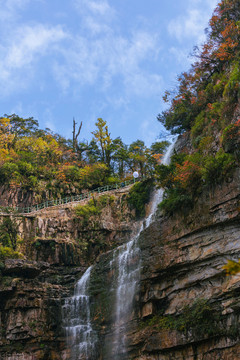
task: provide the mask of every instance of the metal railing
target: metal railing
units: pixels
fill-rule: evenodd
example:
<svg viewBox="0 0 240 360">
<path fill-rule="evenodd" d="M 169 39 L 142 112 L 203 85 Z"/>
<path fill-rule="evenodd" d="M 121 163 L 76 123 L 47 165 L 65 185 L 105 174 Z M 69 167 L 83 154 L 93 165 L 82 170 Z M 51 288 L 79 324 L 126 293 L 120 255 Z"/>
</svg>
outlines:
<svg viewBox="0 0 240 360">
<path fill-rule="evenodd" d="M 115 190 L 123 188 L 127 186 L 135 183 L 137 181 L 134 179 L 130 179 L 132 180 L 127 180 L 122 182 L 111 185 L 107 185 L 100 187 L 97 188 L 86 193 L 78 194 L 80 195 L 68 196 L 68 197 L 51 200 L 46 200 L 45 202 L 27 207 L 5 207 L 0 210 L 0 213 L 9 212 L 13 212 L 21 214 L 27 214 L 41 210 L 47 208 L 55 206 L 62 205 L 72 202 L 78 202 L 82 201 L 86 199 L 90 199 L 93 195 L 94 194 L 98 194 L 113 190 Z M 140 180 L 139 178 L 138 181 Z"/>
</svg>

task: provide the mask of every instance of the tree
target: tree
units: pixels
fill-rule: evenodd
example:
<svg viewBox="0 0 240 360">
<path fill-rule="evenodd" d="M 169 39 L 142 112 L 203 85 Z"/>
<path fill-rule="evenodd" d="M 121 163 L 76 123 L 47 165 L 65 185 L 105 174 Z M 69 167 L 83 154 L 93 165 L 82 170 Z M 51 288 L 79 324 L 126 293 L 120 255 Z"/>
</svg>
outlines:
<svg viewBox="0 0 240 360">
<path fill-rule="evenodd" d="M 101 156 L 101 161 L 107 165 L 109 169 L 110 168 L 111 152 L 111 148 L 112 140 L 110 137 L 110 132 L 109 134 L 107 123 L 102 118 L 98 118 L 96 123 L 95 124 L 97 128 L 97 130 L 93 131 L 92 134 L 93 134 L 96 141 L 100 146 Z"/>
<path fill-rule="evenodd" d="M 120 137 L 118 137 L 112 141 L 112 158 L 114 163 L 112 167 L 115 170 L 113 171 L 117 171 L 118 175 L 120 178 L 124 177 L 125 172 L 127 163 L 129 159 L 129 153 L 127 147 L 127 145 L 125 145 Z"/>
<path fill-rule="evenodd" d="M 26 119 L 22 118 L 15 114 L 11 114 L 13 115 L 4 115 L 4 118 L 0 118 L 1 120 L 5 118 L 9 119 L 9 123 L 6 129 L 7 133 L 13 135 L 13 139 L 11 144 L 9 144 L 13 149 L 15 145 L 18 138 L 25 136 L 28 136 L 37 132 L 38 128 L 39 125 L 37 120 L 36 120 L 32 117 Z"/>
<path fill-rule="evenodd" d="M 78 140 L 77 140 L 80 134 L 82 126 L 82 120 L 78 128 L 78 130 L 76 130 L 76 126 L 77 124 L 74 118 L 73 119 L 73 129 L 72 134 L 73 132 L 72 144 L 73 152 L 76 153 L 78 149 Z"/>
<path fill-rule="evenodd" d="M 147 161 L 146 152 L 146 148 L 144 142 L 140 140 L 137 140 L 130 144 L 128 151 L 129 149 L 129 157 L 130 159 L 129 164 L 132 171 L 139 170 L 142 177 L 143 176 L 144 176 L 146 171 L 145 166 L 145 165 Z"/>
<path fill-rule="evenodd" d="M 200 49 L 196 46 L 194 54 L 198 60 L 194 63 L 189 71 L 182 74 L 178 79 L 178 86 L 175 93 L 172 96 L 168 91 L 162 99 L 169 104 L 169 108 L 158 115 L 157 119 L 169 130 L 173 133 L 180 133 L 190 130 L 196 121 L 198 116 L 202 113 L 202 124 L 204 121 L 204 116 L 208 120 L 221 120 L 223 124 L 230 118 L 231 118 L 235 108 L 238 94 L 239 82 L 239 76 L 237 76 L 237 70 L 239 62 L 240 48 L 240 4 L 239 0 L 222 0 L 217 6 L 209 23 L 207 42 Z M 218 105 L 222 101 L 222 106 Z"/>
</svg>

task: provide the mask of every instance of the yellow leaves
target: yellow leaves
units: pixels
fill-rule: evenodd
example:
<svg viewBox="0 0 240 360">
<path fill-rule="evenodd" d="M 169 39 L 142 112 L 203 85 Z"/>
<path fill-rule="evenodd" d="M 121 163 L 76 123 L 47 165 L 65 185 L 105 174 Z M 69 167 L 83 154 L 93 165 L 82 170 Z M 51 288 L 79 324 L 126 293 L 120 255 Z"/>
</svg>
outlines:
<svg viewBox="0 0 240 360">
<path fill-rule="evenodd" d="M 159 165 L 161 163 L 161 159 L 163 155 L 164 154 L 152 154 L 151 156 Z"/>
<path fill-rule="evenodd" d="M 229 275 L 235 275 L 240 272 L 240 260 L 237 262 L 232 260 L 228 260 L 226 265 L 223 266 L 223 269 L 226 270 L 226 274 Z"/>
<path fill-rule="evenodd" d="M 47 137 L 47 141 L 40 137 L 38 138 L 34 137 L 26 136 L 17 140 L 16 145 L 15 144 L 16 151 L 22 151 L 31 152 L 36 154 L 36 158 L 43 158 L 52 160 L 57 161 L 62 155 L 62 151 L 59 146 L 58 142 L 51 136 Z"/>
<path fill-rule="evenodd" d="M 10 124 L 10 119 L 8 118 L 0 118 L 0 127 L 3 128 L 7 128 Z"/>
</svg>

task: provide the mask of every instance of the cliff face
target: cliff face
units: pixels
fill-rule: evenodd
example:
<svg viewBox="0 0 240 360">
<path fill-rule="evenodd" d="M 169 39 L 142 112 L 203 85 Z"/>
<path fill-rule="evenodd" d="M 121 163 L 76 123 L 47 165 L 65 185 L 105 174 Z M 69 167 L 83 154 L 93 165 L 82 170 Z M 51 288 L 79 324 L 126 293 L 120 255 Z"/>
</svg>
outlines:
<svg viewBox="0 0 240 360">
<path fill-rule="evenodd" d="M 115 305 L 111 292 L 114 275 L 118 270 L 110 266 L 111 254 L 103 255 L 96 266 L 93 277 L 93 282 L 98 281 L 98 286 L 94 290 L 95 304 L 92 308 L 96 326 L 100 328 L 99 335 L 101 339 L 101 354 L 99 358 L 107 360 L 114 359 L 160 360 L 180 359 L 184 360 L 207 359 L 238 359 L 240 350 L 239 340 L 240 336 L 239 325 L 240 317 L 240 276 L 227 276 L 223 268 L 228 258 L 238 260 L 240 256 L 240 227 L 239 223 L 240 215 L 240 171 L 238 170 L 229 182 L 203 193 L 190 213 L 177 215 L 167 218 L 158 214 L 154 222 L 140 234 L 139 244 L 142 254 L 131 261 L 141 261 L 141 271 L 140 288 L 135 297 L 135 305 L 125 329 L 127 339 L 126 352 L 115 354 L 115 336 L 112 330 L 112 325 L 114 318 L 112 309 Z"/>
<path fill-rule="evenodd" d="M 222 267 L 228 259 L 238 260 L 240 256 L 240 172 L 238 169 L 232 178 L 226 183 L 204 191 L 190 213 L 167 217 L 157 214 L 154 222 L 142 232 L 139 239 L 140 255 L 131 262 L 141 261 L 140 286 L 139 290 L 135 295 L 135 305 L 125 330 L 126 336 L 126 353 L 116 355 L 114 359 L 157 360 L 180 359 L 184 360 L 217 359 L 238 359 L 240 351 L 240 276 L 227 276 Z M 62 327 L 61 308 L 65 298 L 73 293 L 73 286 L 90 262 L 95 264 L 90 286 L 92 323 L 99 336 L 99 359 L 109 360 L 115 344 L 111 326 L 113 320 L 112 309 L 115 302 L 111 291 L 114 274 L 118 271 L 110 265 L 113 254 L 110 250 L 131 237 L 132 224 L 126 218 L 119 222 L 109 208 L 98 223 L 92 222 L 90 228 L 85 228 L 73 221 L 70 207 L 59 209 L 51 209 L 49 213 L 38 214 L 21 220 L 21 231 L 29 245 L 28 252 L 33 261 L 7 260 L 2 272 L 0 296 L 1 326 L 1 357 L 5 360 L 60 359 L 70 359 Z M 89 235 L 95 240 L 84 255 L 73 239 L 89 239 Z M 94 249 L 98 235 L 104 245 Z"/>
<path fill-rule="evenodd" d="M 73 294 L 73 289 L 76 282 L 81 276 L 91 262 L 95 262 L 101 254 L 108 251 L 126 241 L 137 225 L 126 203 L 126 195 L 129 189 L 123 188 L 114 193 L 111 206 L 107 204 L 98 217 L 90 217 L 87 224 L 80 218 L 75 216 L 75 204 L 69 204 L 54 208 L 50 208 L 27 216 L 12 215 L 13 219 L 18 223 L 20 236 L 23 240 L 23 249 L 28 259 L 6 259 L 4 264 L 0 262 L 0 325 L 1 329 L 0 336 L 0 358 L 6 360 L 67 359 L 69 351 L 66 347 L 66 340 L 62 325 L 62 307 L 65 298 Z"/>
<path fill-rule="evenodd" d="M 226 183 L 202 195 L 192 211 L 187 215 L 180 215 L 169 218 L 158 217 L 154 223 L 142 234 L 140 241 L 142 252 L 142 264 L 140 297 L 141 329 L 136 329 L 130 336 L 130 342 L 134 350 L 134 359 L 238 359 L 240 351 L 239 339 L 240 283 L 239 275 L 227 277 L 223 267 L 227 259 L 237 260 L 240 256 L 240 171 L 238 170 L 230 183 Z"/>
</svg>

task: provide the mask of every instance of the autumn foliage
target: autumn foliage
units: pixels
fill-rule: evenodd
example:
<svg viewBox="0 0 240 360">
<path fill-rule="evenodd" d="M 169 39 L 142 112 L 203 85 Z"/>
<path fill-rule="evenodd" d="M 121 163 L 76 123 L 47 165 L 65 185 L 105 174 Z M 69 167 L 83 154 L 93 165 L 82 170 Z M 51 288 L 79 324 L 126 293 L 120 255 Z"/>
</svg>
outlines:
<svg viewBox="0 0 240 360">
<path fill-rule="evenodd" d="M 204 130 L 207 134 L 209 124 L 215 127 L 222 129 L 231 121 L 236 105 L 236 100 L 239 95 L 239 87 L 240 75 L 239 66 L 240 44 L 240 4 L 238 0 L 223 0 L 218 5 L 209 23 L 208 35 L 206 43 L 200 48 L 196 47 L 194 53 L 196 60 L 189 71 L 182 74 L 178 79 L 178 87 L 175 93 L 166 92 L 163 98 L 170 106 L 167 110 L 158 115 L 158 120 L 164 124 L 166 128 L 174 133 L 181 133 L 192 128 L 200 115 L 205 118 Z"/>
<path fill-rule="evenodd" d="M 174 133 L 182 134 L 187 132 L 191 141 L 192 148 L 190 153 L 183 154 L 180 158 L 173 157 L 172 164 L 167 167 L 159 164 L 156 169 L 156 176 L 159 183 L 165 190 L 165 198 L 161 206 L 166 213 L 171 213 L 192 207 L 201 192 L 207 187 L 212 187 L 231 177 L 232 172 L 239 165 L 240 157 L 240 120 L 238 114 L 240 91 L 240 2 L 236 0 L 222 0 L 217 6 L 209 23 L 209 27 L 207 31 L 207 42 L 200 48 L 196 47 L 194 51 L 195 61 L 188 72 L 185 72 L 178 77 L 178 86 L 175 92 L 166 91 L 163 100 L 169 105 L 168 109 L 158 115 L 158 120 L 164 124 L 167 129 Z"/>
</svg>

